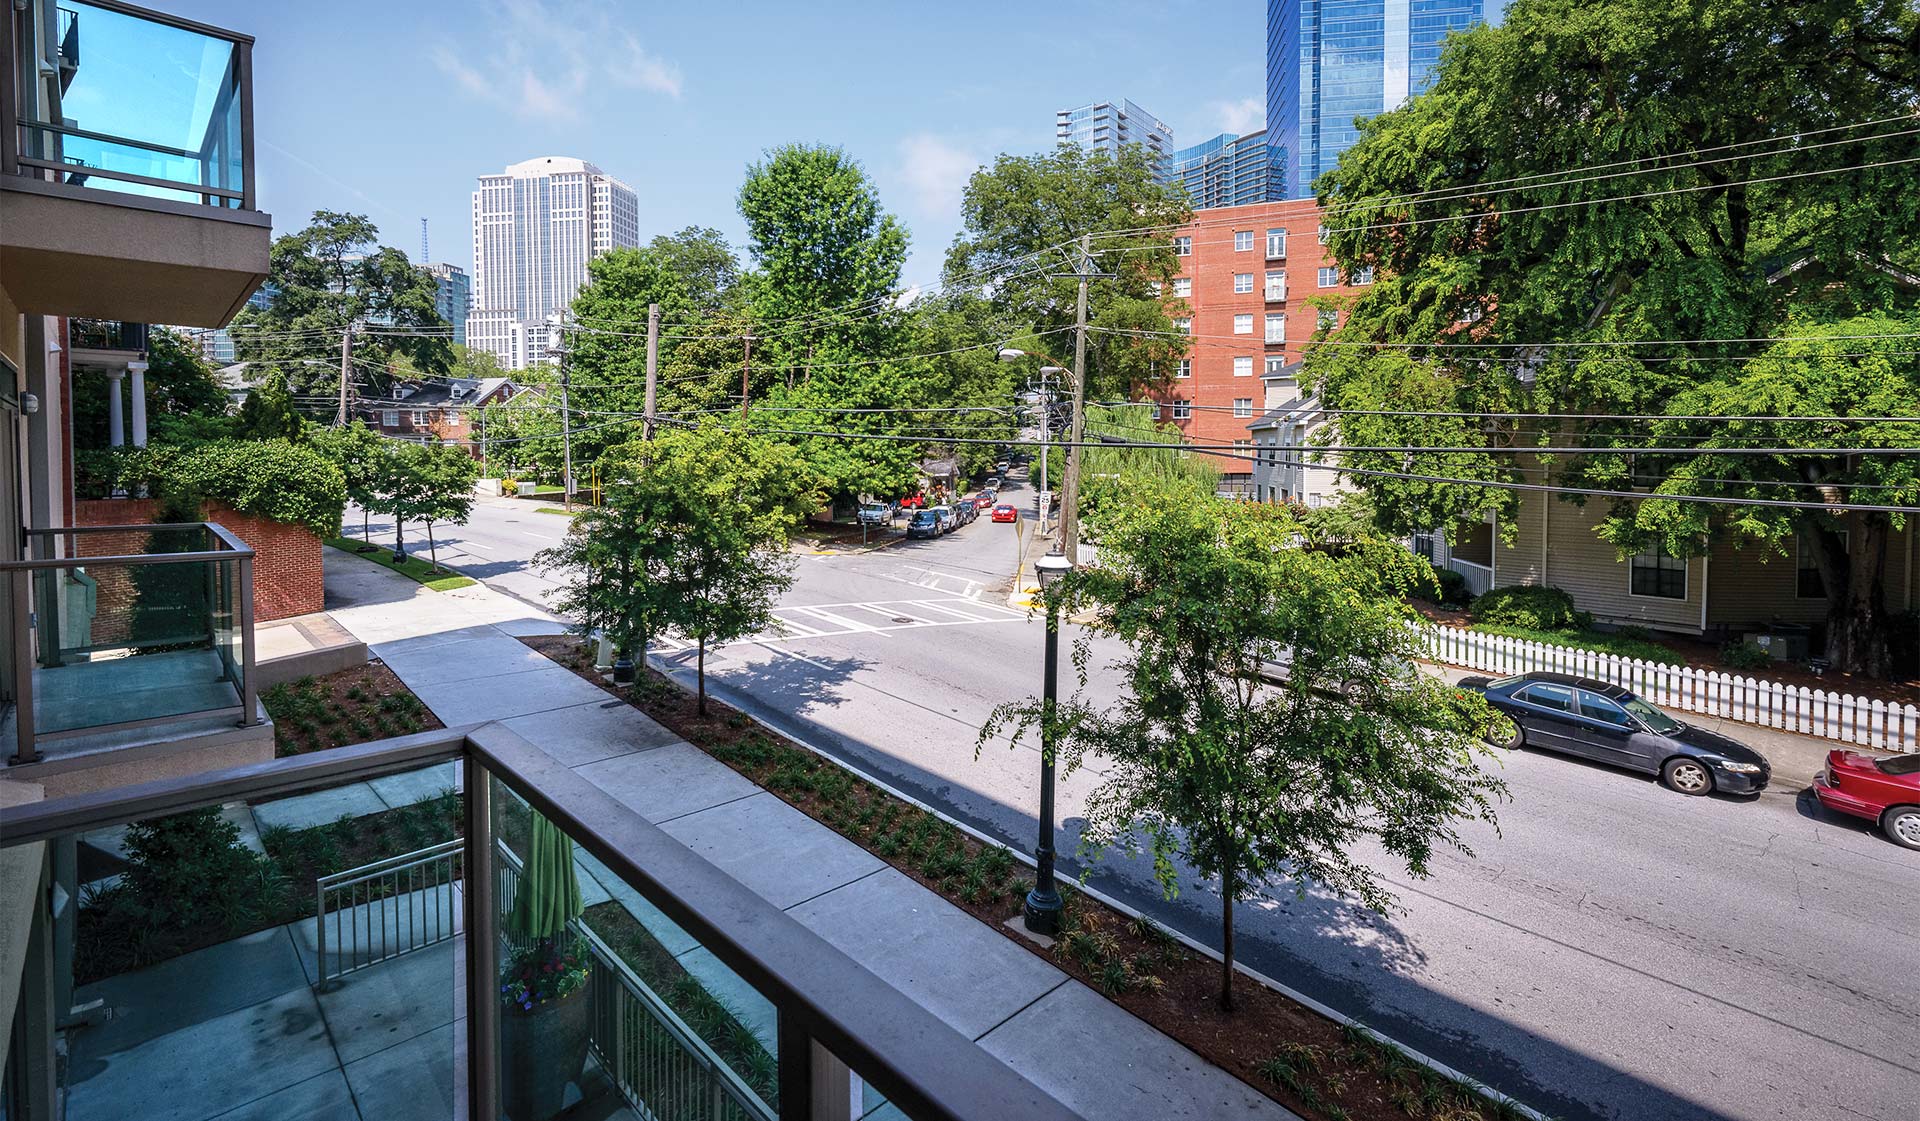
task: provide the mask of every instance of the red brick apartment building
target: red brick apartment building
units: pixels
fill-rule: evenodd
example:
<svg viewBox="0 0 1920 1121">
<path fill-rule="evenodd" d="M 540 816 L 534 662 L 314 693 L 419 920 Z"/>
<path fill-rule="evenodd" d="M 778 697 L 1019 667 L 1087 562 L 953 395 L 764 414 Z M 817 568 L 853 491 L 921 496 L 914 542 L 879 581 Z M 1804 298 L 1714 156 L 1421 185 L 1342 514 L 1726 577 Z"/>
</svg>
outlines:
<svg viewBox="0 0 1920 1121">
<path fill-rule="evenodd" d="M 1279 408 L 1299 395 L 1291 369 L 1324 319 L 1336 327 L 1343 308 L 1371 277 L 1341 275 L 1321 243 L 1321 209 L 1312 199 L 1197 210 L 1192 222 L 1174 235 L 1182 267 L 1168 296 L 1184 301 L 1189 310 L 1174 312 L 1176 324 L 1191 330 L 1190 351 L 1170 385 L 1152 395 L 1163 404 L 1160 418 L 1178 425 L 1190 443 L 1241 446 L 1252 455 L 1250 424 L 1268 410 Z M 1253 462 L 1222 455 L 1216 459 L 1227 485 L 1251 483 Z"/>
<path fill-rule="evenodd" d="M 518 390 L 506 377 L 480 380 L 462 379 L 449 382 L 396 382 L 387 397 L 365 398 L 356 404 L 356 415 L 381 434 L 415 442 L 442 441 L 464 445 L 477 459 L 480 452 L 474 441 L 473 424 L 481 408 L 507 400 Z"/>
</svg>

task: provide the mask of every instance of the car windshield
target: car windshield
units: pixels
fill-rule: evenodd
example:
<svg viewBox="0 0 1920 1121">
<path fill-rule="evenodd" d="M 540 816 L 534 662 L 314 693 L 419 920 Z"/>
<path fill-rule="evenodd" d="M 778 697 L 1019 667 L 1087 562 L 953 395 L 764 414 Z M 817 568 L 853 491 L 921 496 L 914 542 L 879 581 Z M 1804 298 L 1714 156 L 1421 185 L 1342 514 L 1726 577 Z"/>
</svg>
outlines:
<svg viewBox="0 0 1920 1121">
<path fill-rule="evenodd" d="M 1909 754 L 1876 760 L 1875 767 L 1883 773 L 1890 775 L 1907 775 L 1920 773 L 1920 754 Z"/>
<path fill-rule="evenodd" d="M 937 515 L 931 511 L 920 511 L 913 516 L 914 523 L 919 524 L 928 524 L 937 520 Z"/>
<path fill-rule="evenodd" d="M 1655 733 L 1668 734 L 1682 729 L 1683 725 L 1654 706 L 1636 697 L 1629 696 L 1620 700 L 1620 704 L 1646 727 Z"/>
</svg>

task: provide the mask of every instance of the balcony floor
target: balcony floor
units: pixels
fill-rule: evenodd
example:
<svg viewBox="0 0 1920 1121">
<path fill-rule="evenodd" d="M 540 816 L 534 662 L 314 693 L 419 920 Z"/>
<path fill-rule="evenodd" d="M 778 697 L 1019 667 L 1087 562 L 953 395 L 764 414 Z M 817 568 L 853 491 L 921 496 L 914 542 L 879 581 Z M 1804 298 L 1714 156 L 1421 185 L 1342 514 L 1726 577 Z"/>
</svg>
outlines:
<svg viewBox="0 0 1920 1121">
<path fill-rule="evenodd" d="M 52 668 L 38 667 L 33 671 L 36 729 L 40 734 L 148 719 L 172 718 L 239 705 L 238 693 L 223 674 L 219 658 L 212 650 L 187 650 L 86 661 Z"/>
</svg>

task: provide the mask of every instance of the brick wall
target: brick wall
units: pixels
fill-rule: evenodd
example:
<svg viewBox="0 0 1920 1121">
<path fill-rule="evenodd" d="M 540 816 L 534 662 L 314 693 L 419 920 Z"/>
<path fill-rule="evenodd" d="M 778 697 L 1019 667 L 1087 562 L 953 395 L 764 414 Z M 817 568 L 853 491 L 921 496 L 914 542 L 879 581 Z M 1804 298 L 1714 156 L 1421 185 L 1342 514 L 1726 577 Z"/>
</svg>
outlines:
<svg viewBox="0 0 1920 1121">
<path fill-rule="evenodd" d="M 308 529 L 240 513 L 220 502 L 208 502 L 202 512 L 202 519 L 217 523 L 255 550 L 255 620 L 260 622 L 317 612 L 323 609 L 322 541 Z M 153 523 L 157 502 L 151 499 L 107 499 L 77 501 L 75 525 L 88 526 Z M 151 535 L 142 531 L 79 535 L 76 539 L 82 557 L 146 552 Z M 131 594 L 124 571 L 101 569 L 91 573 L 99 582 L 99 604 L 102 617 Z"/>
</svg>

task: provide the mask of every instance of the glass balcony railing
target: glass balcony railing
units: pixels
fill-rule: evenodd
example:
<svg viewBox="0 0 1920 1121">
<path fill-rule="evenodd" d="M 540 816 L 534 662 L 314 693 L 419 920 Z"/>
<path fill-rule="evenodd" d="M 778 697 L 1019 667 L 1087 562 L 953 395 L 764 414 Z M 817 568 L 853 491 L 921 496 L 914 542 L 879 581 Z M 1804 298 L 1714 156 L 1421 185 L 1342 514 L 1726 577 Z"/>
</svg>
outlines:
<svg viewBox="0 0 1920 1121">
<path fill-rule="evenodd" d="M 226 530 L 210 523 L 65 528 L 27 531 L 34 558 L 0 563 L 10 584 L 17 762 L 38 762 L 50 745 L 84 735 L 142 729 L 183 719 L 229 717 L 242 726 L 259 723 L 253 675 L 253 551 Z"/>
<path fill-rule="evenodd" d="M 69 321 L 69 344 L 76 349 L 127 351 L 143 351 L 147 348 L 148 331 L 145 323 L 89 318 L 73 318 Z"/>
<path fill-rule="evenodd" d="M 880 1118 L 1070 1121 L 1075 1115 L 969 1038 L 587 780 L 500 727 L 434 732 L 20 807 L 0 818 L 0 864 L 50 883 L 34 916 L 26 975 L 45 988 L 23 996 L 8 1059 L 21 1121 L 36 1121 L 63 1100 L 65 1121 L 101 1121 L 148 1114 L 153 1086 L 165 1086 L 167 1116 L 212 1119 L 264 1102 L 288 1116 L 377 1116 L 386 1121 L 548 1121 L 563 1117 L 675 1118 L 685 1121 L 845 1121 Z M 104 1018 L 62 1014 L 98 1001 L 111 1011 Z M 67 1062 L 34 1066 L 58 1042 Z"/>
<path fill-rule="evenodd" d="M 14 75 L 18 166 L 7 170 L 67 185 L 130 193 L 221 208 L 255 209 L 252 167 L 251 120 L 251 38 L 109 0 L 28 0 L 14 24 L 28 50 L 19 57 L 42 60 L 42 65 L 23 67 Z"/>
</svg>

